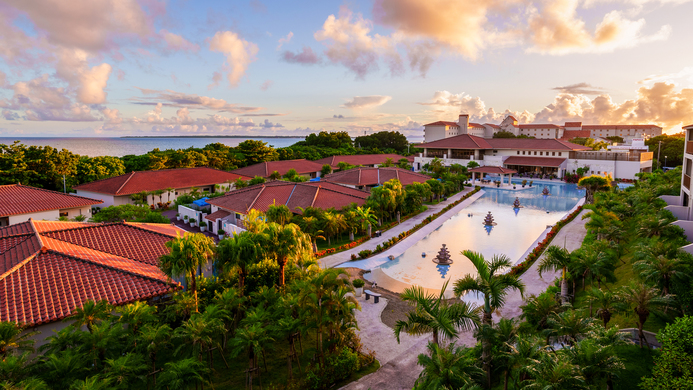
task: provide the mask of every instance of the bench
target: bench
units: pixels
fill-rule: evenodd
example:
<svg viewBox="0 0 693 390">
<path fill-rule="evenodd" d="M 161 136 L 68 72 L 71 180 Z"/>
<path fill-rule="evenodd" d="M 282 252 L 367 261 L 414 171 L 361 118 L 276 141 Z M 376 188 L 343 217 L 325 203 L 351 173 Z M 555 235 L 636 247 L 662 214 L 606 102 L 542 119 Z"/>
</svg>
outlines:
<svg viewBox="0 0 693 390">
<path fill-rule="evenodd" d="M 365 290 L 364 292 L 366 296 L 365 300 L 369 300 L 370 296 L 373 296 L 374 300 L 374 303 L 379 303 L 379 297 L 382 295 L 378 293 L 375 293 L 369 290 Z"/>
</svg>

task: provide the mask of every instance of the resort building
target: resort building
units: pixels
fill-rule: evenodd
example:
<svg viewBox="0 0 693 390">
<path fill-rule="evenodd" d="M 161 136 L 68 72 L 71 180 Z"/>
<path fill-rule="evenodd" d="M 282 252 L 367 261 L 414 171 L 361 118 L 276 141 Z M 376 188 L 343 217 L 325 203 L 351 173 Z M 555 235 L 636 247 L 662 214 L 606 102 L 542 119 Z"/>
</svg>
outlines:
<svg viewBox="0 0 693 390">
<path fill-rule="evenodd" d="M 384 164 L 390 158 L 395 165 L 402 159 L 408 159 L 410 158 L 395 154 L 366 154 L 362 155 L 338 155 L 316 160 L 315 162 L 321 165 L 328 164 L 335 170 L 339 169 L 338 165 L 341 161 L 353 166 L 378 167 Z M 412 160 L 409 161 L 411 164 Z"/>
<path fill-rule="evenodd" d="M 430 142 L 463 134 L 467 134 L 483 138 L 492 138 L 496 132 L 509 132 L 516 136 L 524 135 L 534 137 L 538 139 L 554 139 L 569 140 L 576 137 L 595 138 L 605 138 L 615 136 L 622 137 L 628 143 L 635 138 L 647 138 L 662 135 L 662 128 L 658 126 L 649 124 L 645 125 L 584 125 L 580 122 L 565 122 L 563 126 L 552 124 L 521 124 L 511 115 L 506 117 L 499 125 L 486 123 L 482 124 L 469 122 L 469 115 L 461 114 L 457 122 L 438 121 L 424 125 L 424 142 Z"/>
<path fill-rule="evenodd" d="M 397 179 L 405 186 L 409 185 L 415 182 L 422 183 L 432 178 L 430 176 L 395 167 L 366 168 L 360 167 L 344 171 L 340 171 L 324 176 L 323 180 L 327 182 L 336 183 L 341 185 L 368 191 L 372 188 L 380 185 L 392 179 Z"/>
<path fill-rule="evenodd" d="M 259 184 L 232 191 L 222 196 L 205 200 L 211 205 L 211 214 L 204 216 L 210 232 L 218 233 L 221 228 L 228 234 L 244 231 L 243 220 L 249 211 L 255 209 L 262 212 L 266 212 L 270 205 L 286 205 L 294 214 L 301 214 L 303 209 L 310 207 L 325 209 L 333 208 L 340 209 L 353 203 L 362 206 L 370 194 L 366 192 L 328 182 L 299 182 L 273 181 L 267 183 Z"/>
<path fill-rule="evenodd" d="M 195 187 L 200 193 L 205 192 L 213 193 L 219 191 L 226 191 L 234 188 L 233 182 L 239 178 L 247 180 L 251 177 L 205 167 L 188 168 L 148 171 L 136 171 L 118 176 L 79 185 L 74 188 L 78 195 L 102 200 L 104 207 L 135 203 L 131 196 L 147 191 L 146 201 L 150 205 L 175 201 L 178 196 L 192 192 Z"/>
<path fill-rule="evenodd" d="M 184 232 L 171 225 L 157 224 L 123 223 L 98 224 L 74 222 L 50 222 L 32 220 L 0 229 L 0 321 L 21 323 L 41 332 L 34 337 L 38 347 L 55 332 L 71 324 L 61 321 L 88 300 L 106 300 L 113 305 L 122 305 L 136 301 L 155 300 L 179 288 L 179 284 L 170 280 L 158 267 L 159 256 L 170 252 L 164 244 Z"/>
<path fill-rule="evenodd" d="M 469 134 L 462 134 L 416 145 L 425 151 L 415 158 L 414 169 L 419 170 L 435 158 L 441 159 L 444 165 L 459 164 L 466 166 L 472 160 L 483 166 L 496 166 L 516 170 L 519 174 L 540 176 L 551 175 L 562 178 L 565 173 L 571 173 L 580 168 L 589 167 L 588 174 L 609 175 L 614 178 L 634 179 L 636 173 L 651 171 L 653 154 L 639 149 L 630 149 L 606 151 L 593 151 L 587 147 L 556 139 L 506 138 L 483 138 Z"/>
<path fill-rule="evenodd" d="M 73 219 L 81 215 L 87 219 L 92 216 L 92 207 L 104 203 L 100 200 L 53 191 L 17 184 L 0 186 L 0 227 L 26 222 L 28 219 L 55 221 L 62 217 Z"/>
<path fill-rule="evenodd" d="M 322 164 L 304 159 L 298 159 L 294 160 L 272 161 L 263 162 L 234 170 L 233 173 L 252 178 L 257 176 L 267 178 L 275 171 L 284 176 L 289 170 L 294 169 L 300 175 L 310 179 L 320 177 L 322 166 Z"/>
</svg>

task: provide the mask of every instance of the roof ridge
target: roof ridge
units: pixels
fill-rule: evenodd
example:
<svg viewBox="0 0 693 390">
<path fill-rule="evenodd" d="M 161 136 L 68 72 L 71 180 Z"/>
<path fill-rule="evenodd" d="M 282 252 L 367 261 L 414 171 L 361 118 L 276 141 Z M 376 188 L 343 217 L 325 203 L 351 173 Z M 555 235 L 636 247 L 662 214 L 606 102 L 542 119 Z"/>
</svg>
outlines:
<svg viewBox="0 0 693 390">
<path fill-rule="evenodd" d="M 82 196 L 76 194 L 68 193 L 65 192 L 61 193 L 59 191 L 51 190 L 43 188 L 36 187 L 20 184 L 10 184 L 13 186 L 17 186 L 30 189 L 42 191 L 52 193 L 61 194 L 67 196 L 89 200 L 99 202 L 99 201 L 99 200 Z M 103 202 L 104 201 L 100 201 L 102 204 Z"/>
<path fill-rule="evenodd" d="M 29 222 L 32 229 L 33 230 L 39 244 L 39 247 L 43 247 L 43 243 L 41 239 L 40 234 L 36 228 L 36 227 L 33 222 L 33 219 L 31 218 L 30 217 L 28 222 Z"/>
<path fill-rule="evenodd" d="M 120 225 L 126 227 L 134 228 L 141 231 L 151 233 L 165 237 L 171 237 L 171 236 L 158 232 L 147 229 L 142 228 L 136 225 L 128 224 L 122 221 L 116 222 L 94 223 L 79 223 L 83 225 L 70 228 L 47 231 L 38 233 L 39 234 L 44 234 L 60 232 L 66 231 L 70 231 L 92 229 L 103 227 Z M 67 242 L 67 241 L 56 238 L 50 237 L 56 239 Z M 131 260 L 140 261 L 135 259 L 129 259 Z M 138 223 L 136 222 L 129 222 L 132 223 Z"/>
<path fill-rule="evenodd" d="M 314 204 L 320 191 L 322 188 L 322 186 L 318 185 L 318 186 L 314 188 L 316 188 L 310 207 L 314 207 Z"/>
<path fill-rule="evenodd" d="M 266 187 L 263 182 L 262 187 L 256 196 L 250 204 L 246 210 L 246 212 L 252 209 L 252 207 L 260 196 L 264 191 L 266 188 Z"/>
<path fill-rule="evenodd" d="M 115 192 L 116 196 L 118 194 L 129 181 L 137 172 L 138 171 L 132 171 L 130 175 L 124 182 Z"/>
<path fill-rule="evenodd" d="M 0 280 L 2 280 L 8 276 L 24 266 L 27 263 L 33 259 L 42 251 L 44 247 L 40 247 L 42 248 L 38 250 L 34 253 L 30 255 L 26 258 L 19 262 L 9 269 L 0 275 Z M 9 314 L 8 317 L 9 319 Z"/>
</svg>

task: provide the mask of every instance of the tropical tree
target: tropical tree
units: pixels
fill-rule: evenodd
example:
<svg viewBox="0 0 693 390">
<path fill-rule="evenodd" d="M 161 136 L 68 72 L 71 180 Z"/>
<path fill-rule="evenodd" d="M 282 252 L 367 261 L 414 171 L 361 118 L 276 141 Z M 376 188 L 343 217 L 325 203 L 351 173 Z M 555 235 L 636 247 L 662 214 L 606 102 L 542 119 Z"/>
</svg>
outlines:
<svg viewBox="0 0 693 390">
<path fill-rule="evenodd" d="M 258 184 L 262 184 L 266 181 L 264 177 L 258 176 L 257 175 L 248 181 L 248 185 L 250 186 Z"/>
<path fill-rule="evenodd" d="M 347 227 L 346 221 L 343 214 L 334 212 L 325 212 L 323 215 L 323 229 L 327 237 L 328 241 L 328 245 L 331 245 L 331 238 L 339 234 L 344 231 Z"/>
<path fill-rule="evenodd" d="M 547 344 L 549 336 L 559 337 L 561 341 L 565 340 L 568 344 L 573 345 L 578 342 L 578 337 L 587 333 L 594 327 L 594 318 L 584 316 L 583 314 L 576 310 L 571 309 L 561 313 L 554 314 L 548 318 L 547 323 L 548 328 L 546 332 L 547 336 Z"/>
<path fill-rule="evenodd" d="M 590 303 L 590 305 L 595 304 L 597 307 L 596 315 L 602 319 L 605 329 L 614 314 L 622 309 L 620 298 L 616 293 L 609 291 L 604 291 L 598 288 L 593 287 L 588 293 L 587 299 Z"/>
<path fill-rule="evenodd" d="M 454 294 L 459 297 L 469 292 L 481 293 L 484 297 L 482 324 L 488 326 L 492 326 L 492 312 L 502 307 L 510 290 L 517 290 L 523 295 L 525 286 L 518 276 L 500 273 L 503 269 L 512 267 L 510 259 L 504 255 L 494 255 L 491 261 L 487 262 L 482 254 L 468 250 L 461 253 L 471 261 L 477 272 L 476 278 L 469 273 L 463 278 L 456 281 L 454 285 Z M 487 384 L 490 388 L 491 380 L 491 345 L 488 340 L 482 342 L 482 357 L 483 367 L 486 373 Z"/>
<path fill-rule="evenodd" d="M 279 205 L 273 204 L 268 207 L 266 214 L 267 222 L 275 222 L 280 225 L 284 225 L 291 222 L 293 214 L 289 208 L 285 205 Z"/>
<path fill-rule="evenodd" d="M 367 231 L 369 237 L 371 236 L 371 232 L 372 226 L 378 222 L 376 217 L 369 207 L 357 207 L 355 210 L 357 220 L 359 220 L 361 225 L 362 231 Z"/>
<path fill-rule="evenodd" d="M 686 272 L 688 265 L 682 258 L 678 257 L 681 253 L 676 253 L 677 257 L 670 258 L 661 254 L 654 256 L 650 251 L 643 260 L 638 261 L 633 264 L 633 271 L 637 272 L 646 282 L 652 283 L 661 289 L 664 296 L 669 294 L 672 282 L 679 281 L 689 278 L 689 276 Z"/>
<path fill-rule="evenodd" d="M 571 254 L 567 249 L 552 245 L 547 248 L 544 255 L 540 261 L 538 269 L 540 278 L 544 272 L 551 271 L 556 271 L 561 270 L 561 298 L 564 303 L 567 299 L 568 293 L 567 274 L 567 270 L 572 261 Z"/>
<path fill-rule="evenodd" d="M 415 383 L 414 390 L 443 389 L 459 389 L 463 388 L 472 390 L 472 386 L 476 385 L 475 380 L 477 378 L 483 377 L 483 371 L 476 364 L 476 358 L 471 354 L 467 348 L 460 347 L 456 347 L 454 342 L 442 347 L 435 343 L 429 343 L 428 348 L 430 356 L 426 354 L 419 354 L 418 359 L 418 364 L 424 368 Z"/>
<path fill-rule="evenodd" d="M 274 170 L 269 176 L 270 179 L 273 180 L 279 180 L 281 179 L 281 175 L 278 171 Z"/>
<path fill-rule="evenodd" d="M 191 345 L 193 356 L 196 356 L 201 363 L 203 355 L 213 346 L 221 347 L 215 337 L 225 331 L 222 320 L 218 318 L 212 318 L 199 313 L 195 313 L 179 327 L 174 332 L 174 337 L 186 341 L 180 344 L 176 351 L 176 355 L 185 348 L 186 352 Z"/>
<path fill-rule="evenodd" d="M 513 344 L 507 344 L 508 350 L 504 352 L 505 362 L 508 371 L 512 376 L 514 388 L 518 388 L 518 381 L 521 382 L 528 378 L 529 369 L 544 351 L 540 341 L 533 336 L 519 335 Z M 504 384 L 504 390 L 507 390 L 508 380 L 508 376 L 506 376 Z"/>
<path fill-rule="evenodd" d="M 528 323 L 541 330 L 546 328 L 548 318 L 553 314 L 557 312 L 562 308 L 552 294 L 548 292 L 544 292 L 537 296 L 532 295 L 525 301 L 525 305 L 519 306 L 522 310 L 521 318 L 525 319 Z"/>
<path fill-rule="evenodd" d="M 262 234 L 245 231 L 238 234 L 235 233 L 231 236 L 219 241 L 216 247 L 215 256 L 216 261 L 215 266 L 219 269 L 227 273 L 237 269 L 239 278 L 239 293 L 243 296 L 245 282 L 248 272 L 249 267 L 261 261 L 263 257 L 263 250 L 262 246 L 257 244 L 265 237 Z"/>
<path fill-rule="evenodd" d="M 171 253 L 161 256 L 159 265 L 163 273 L 172 278 L 176 278 L 189 275 L 190 287 L 195 303 L 195 312 L 198 312 L 197 280 L 197 271 L 208 264 L 210 257 L 214 256 L 214 241 L 209 237 L 199 234 L 185 234 L 165 243 L 166 247 L 170 249 Z"/>
<path fill-rule="evenodd" d="M 157 319 L 156 314 L 157 308 L 141 301 L 134 301 L 136 302 L 119 307 L 118 311 L 120 314 L 119 321 L 128 325 L 128 330 L 134 335 L 136 335 L 141 327 L 145 324 L 155 322 Z"/>
<path fill-rule="evenodd" d="M 145 325 L 141 330 L 139 335 L 140 345 L 144 352 L 145 352 L 150 364 L 150 373 L 153 377 L 154 386 L 156 387 L 157 361 L 158 353 L 171 345 L 172 330 L 168 324 L 153 324 L 151 325 Z"/>
<path fill-rule="evenodd" d="M 279 286 L 283 287 L 285 284 L 285 267 L 288 262 L 297 259 L 302 253 L 311 253 L 312 246 L 310 238 L 299 229 L 298 225 L 292 223 L 282 226 L 275 223 L 268 223 L 264 233 L 264 242 L 260 244 L 263 245 L 265 255 L 274 259 L 280 267 L 280 275 Z"/>
<path fill-rule="evenodd" d="M 113 307 L 105 300 L 101 300 L 97 302 L 92 300 L 88 300 L 83 303 L 82 307 L 76 307 L 71 315 L 65 318 L 64 321 L 74 321 L 72 326 L 79 328 L 84 325 L 85 325 L 90 333 L 92 333 L 94 324 L 95 324 L 104 320 L 110 318 Z"/>
<path fill-rule="evenodd" d="M 400 298 L 415 308 L 407 314 L 407 320 L 397 320 L 394 329 L 394 334 L 399 344 L 400 336 L 403 331 L 409 334 L 420 335 L 432 333 L 432 343 L 438 345 L 442 339 L 452 339 L 457 337 L 460 331 L 470 330 L 479 324 L 478 308 L 463 301 L 450 305 L 444 296 L 449 282 L 445 282 L 438 295 L 428 294 L 419 286 L 413 286 L 405 289 Z"/>
<path fill-rule="evenodd" d="M 268 328 L 259 323 L 255 322 L 246 325 L 238 329 L 235 336 L 230 342 L 231 352 L 234 357 L 244 352 L 247 353 L 249 363 L 248 376 L 250 379 L 250 388 L 252 388 L 252 377 L 256 372 L 262 387 L 261 372 L 258 362 L 259 356 L 263 354 L 265 346 L 273 341 L 273 338 L 268 335 Z"/>
<path fill-rule="evenodd" d="M 629 285 L 623 286 L 619 292 L 619 297 L 624 303 L 626 307 L 633 310 L 637 317 L 638 333 L 640 346 L 642 349 L 644 343 L 649 346 L 644 334 L 643 329 L 644 324 L 648 319 L 650 314 L 654 312 L 660 312 L 661 309 L 673 303 L 671 296 L 661 296 L 660 290 L 654 287 L 648 286 L 642 282 L 638 281 L 632 281 Z"/>
<path fill-rule="evenodd" d="M 13 322 L 0 322 L 0 356 L 4 360 L 9 355 L 17 351 L 27 351 L 34 352 L 34 342 L 31 338 L 39 332 L 26 332 L 26 328 L 23 326 Z"/>
<path fill-rule="evenodd" d="M 115 359 L 105 359 L 105 379 L 110 386 L 107 388 L 120 389 L 129 389 L 134 386 L 139 382 L 142 382 L 142 375 L 147 368 L 142 356 L 135 353 L 127 353 Z"/>
<path fill-rule="evenodd" d="M 329 165 L 331 164 L 324 164 L 321 169 L 321 176 L 324 177 L 324 176 L 332 173 L 332 167 Z"/>
<path fill-rule="evenodd" d="M 166 191 L 168 198 L 167 196 L 167 201 L 170 202 L 171 200 L 170 198 L 172 193 L 175 193 L 175 188 L 171 187 L 169 187 L 164 190 Z"/>
<path fill-rule="evenodd" d="M 317 241 L 318 238 L 325 240 L 325 239 L 322 235 L 324 231 L 320 229 L 321 225 L 321 222 L 317 216 L 311 216 L 304 216 L 300 219 L 298 223 L 302 231 L 307 234 L 310 238 L 314 252 L 318 252 Z"/>
<path fill-rule="evenodd" d="M 565 352 L 573 363 L 577 366 L 585 381 L 585 384 L 590 388 L 599 388 L 605 381 L 607 385 L 606 388 L 610 390 L 614 388 L 613 379 L 618 377 L 618 373 L 624 370 L 625 366 L 616 353 L 613 345 L 604 345 L 592 338 L 585 338 L 570 348 L 565 349 Z"/>
<path fill-rule="evenodd" d="M 385 161 L 380 165 L 383 167 L 393 167 L 395 164 L 393 159 L 389 157 L 385 159 Z"/>
<path fill-rule="evenodd" d="M 425 182 L 429 185 L 432 196 L 434 195 L 436 196 L 438 200 L 440 200 L 440 196 L 444 193 L 445 188 L 443 184 L 439 181 L 435 179 L 430 179 Z M 431 200 L 432 202 L 432 197 Z"/>
<path fill-rule="evenodd" d="M 235 189 L 239 189 L 244 188 L 248 186 L 248 182 L 239 177 L 234 181 L 234 185 Z"/>
<path fill-rule="evenodd" d="M 166 363 L 160 377 L 159 388 L 169 390 L 188 390 L 191 385 L 204 384 L 205 380 L 204 377 L 208 371 L 204 364 L 192 358 L 187 358 Z"/>
<path fill-rule="evenodd" d="M 578 186 L 585 188 L 586 192 L 585 203 L 590 204 L 594 203 L 594 194 L 598 191 L 602 190 L 607 189 L 610 183 L 609 179 L 601 176 L 595 175 L 584 177 L 579 180 Z"/>
<path fill-rule="evenodd" d="M 579 367 L 571 362 L 570 358 L 566 354 L 558 353 L 550 353 L 544 352 L 538 356 L 527 369 L 531 379 L 526 380 L 523 389 L 532 390 L 553 390 L 578 389 L 584 387 L 584 377 L 581 375 Z"/>
</svg>

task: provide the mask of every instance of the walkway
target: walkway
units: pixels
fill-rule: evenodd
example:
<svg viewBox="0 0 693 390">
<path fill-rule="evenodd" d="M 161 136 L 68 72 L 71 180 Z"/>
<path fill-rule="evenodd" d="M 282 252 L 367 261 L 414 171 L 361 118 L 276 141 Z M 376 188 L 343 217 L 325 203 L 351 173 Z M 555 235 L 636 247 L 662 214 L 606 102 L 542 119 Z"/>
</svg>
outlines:
<svg viewBox="0 0 693 390">
<path fill-rule="evenodd" d="M 377 371 L 345 386 L 341 389 L 350 390 L 383 389 L 411 389 L 422 368 L 417 363 L 418 355 L 427 351 L 427 346 L 430 336 L 420 339 L 399 355 L 390 359 Z M 551 243 L 555 245 L 565 246 L 569 251 L 577 250 L 581 245 L 586 235 L 585 221 L 581 218 L 588 210 L 584 210 L 570 223 L 562 228 Z M 384 351 L 396 351 L 397 343 L 393 333 L 388 339 L 383 333 L 380 327 L 369 323 L 361 324 L 359 317 L 360 330 L 359 334 L 367 348 L 375 349 Z M 543 255 L 520 277 L 526 287 L 524 296 L 537 295 L 546 290 L 560 274 L 558 272 L 552 273 L 544 273 L 543 277 L 539 277 L 537 269 Z M 520 305 L 524 304 L 521 296 L 518 292 L 514 291 L 509 294 L 504 307 L 500 311 L 500 316 L 506 318 L 520 317 L 521 312 Z M 473 332 L 463 332 L 455 342 L 459 345 L 474 346 L 476 342 L 473 336 Z M 363 316 L 373 316 L 371 304 L 362 305 Z M 497 321 L 500 317 L 496 314 L 493 318 Z M 373 335 L 370 335 L 372 329 Z"/>
<path fill-rule="evenodd" d="M 473 191 L 474 187 L 467 187 L 462 191 L 435 205 L 428 205 L 426 211 L 404 221 L 400 224 L 386 231 L 379 237 L 373 238 L 354 248 L 319 259 L 319 264 L 324 268 L 331 268 L 351 260 L 351 254 L 358 256 L 358 252 L 367 249 L 375 250 L 376 246 L 403 232 L 409 230 L 429 216 L 438 212 L 448 205 L 458 200 L 469 192 Z M 444 215 L 436 219 L 418 231 L 417 234 L 423 230 L 430 229 L 429 232 L 441 225 L 448 218 Z M 448 212 L 449 213 L 464 208 L 468 202 L 466 200 Z M 387 256 L 383 253 L 372 257 L 379 259 L 382 255 Z M 351 264 L 348 266 L 357 266 Z M 475 196 L 483 192 L 481 191 Z"/>
</svg>

